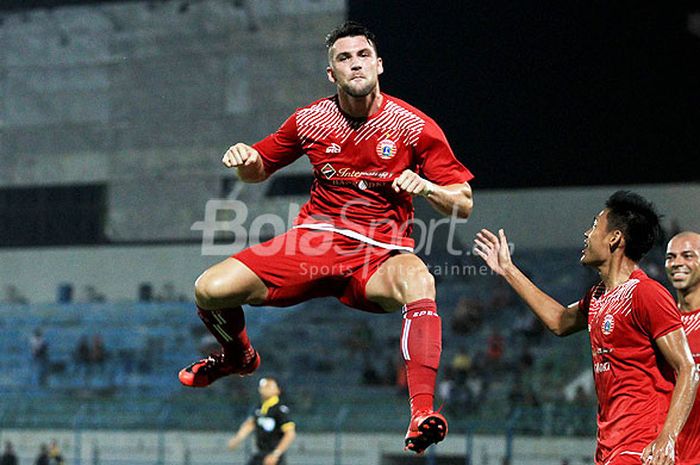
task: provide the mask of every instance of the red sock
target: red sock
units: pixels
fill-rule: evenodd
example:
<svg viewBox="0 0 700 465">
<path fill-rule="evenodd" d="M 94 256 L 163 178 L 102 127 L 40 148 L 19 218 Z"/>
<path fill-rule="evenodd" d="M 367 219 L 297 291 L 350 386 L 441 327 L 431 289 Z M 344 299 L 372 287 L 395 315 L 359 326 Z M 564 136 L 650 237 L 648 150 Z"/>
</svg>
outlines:
<svg viewBox="0 0 700 465">
<path fill-rule="evenodd" d="M 207 328 L 214 336 L 223 348 L 224 352 L 230 356 L 241 356 L 246 360 L 250 357 L 252 357 L 254 353 L 245 328 L 245 319 L 243 309 L 239 306 L 234 308 L 219 310 L 207 310 L 197 307 L 197 314 L 204 323 Z"/>
<path fill-rule="evenodd" d="M 435 301 L 431 299 L 422 299 L 403 306 L 404 315 L 401 342 L 401 348 L 405 363 L 412 416 L 417 410 L 426 410 L 433 411 L 434 389 L 439 364 L 442 345 L 441 340 L 441 320 L 438 314 Z"/>
</svg>

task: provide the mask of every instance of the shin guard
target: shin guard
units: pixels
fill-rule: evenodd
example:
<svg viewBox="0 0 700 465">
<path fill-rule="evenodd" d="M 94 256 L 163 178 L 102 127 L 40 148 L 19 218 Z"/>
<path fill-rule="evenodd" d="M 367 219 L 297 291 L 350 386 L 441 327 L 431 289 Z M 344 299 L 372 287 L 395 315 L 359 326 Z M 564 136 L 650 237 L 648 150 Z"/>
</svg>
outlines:
<svg viewBox="0 0 700 465">
<path fill-rule="evenodd" d="M 433 406 L 435 382 L 439 365 L 442 346 L 441 337 L 441 320 L 438 314 L 435 301 L 431 299 L 422 299 L 403 306 L 403 324 L 401 342 L 401 348 L 405 364 L 412 415 L 421 410 L 433 411 Z"/>
</svg>

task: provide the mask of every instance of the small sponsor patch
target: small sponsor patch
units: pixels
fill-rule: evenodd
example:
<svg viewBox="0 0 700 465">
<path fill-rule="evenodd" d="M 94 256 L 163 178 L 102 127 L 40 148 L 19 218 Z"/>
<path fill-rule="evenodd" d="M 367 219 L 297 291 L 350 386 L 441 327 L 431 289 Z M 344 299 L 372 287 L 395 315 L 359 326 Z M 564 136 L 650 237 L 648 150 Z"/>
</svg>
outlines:
<svg viewBox="0 0 700 465">
<path fill-rule="evenodd" d="M 327 179 L 331 179 L 336 173 L 336 170 L 333 168 L 331 164 L 327 163 L 321 168 L 321 172 Z"/>
<path fill-rule="evenodd" d="M 331 145 L 326 148 L 325 152 L 328 153 L 336 153 L 336 154 L 341 152 L 341 147 L 336 143 L 332 143 Z"/>
<path fill-rule="evenodd" d="M 267 432 L 271 432 L 275 429 L 276 423 L 275 418 L 271 417 L 259 417 L 257 420 L 258 425 L 265 431 Z"/>
</svg>

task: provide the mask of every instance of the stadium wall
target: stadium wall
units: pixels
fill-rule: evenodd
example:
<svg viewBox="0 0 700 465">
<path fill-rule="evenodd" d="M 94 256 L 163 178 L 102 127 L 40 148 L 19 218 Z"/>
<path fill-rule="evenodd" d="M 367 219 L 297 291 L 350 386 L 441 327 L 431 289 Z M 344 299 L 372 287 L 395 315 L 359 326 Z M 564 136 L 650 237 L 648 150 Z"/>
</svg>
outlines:
<svg viewBox="0 0 700 465">
<path fill-rule="evenodd" d="M 475 184 L 475 207 L 468 229 L 474 232 L 483 227 L 495 230 L 500 227 L 505 228 L 509 239 L 516 245 L 528 249 L 583 247 L 583 232 L 591 226 L 593 218 L 604 206 L 605 200 L 614 192 L 620 189 L 630 190 L 638 193 L 655 203 L 660 213 L 664 215 L 662 224 L 667 232 L 677 228 L 700 231 L 700 217 L 697 212 L 700 201 L 700 183 L 676 184 L 581 187 L 569 188 L 547 188 L 512 190 L 491 190 L 481 193 L 478 189 L 478 179 Z"/>
<path fill-rule="evenodd" d="M 325 33 L 345 18 L 346 5 L 342 0 L 309 1 L 305 0 L 237 2 L 226 0 L 133 2 L 29 10 L 3 14 L 0 40 L 0 188 L 85 184 L 105 184 L 108 194 L 105 233 L 110 240 L 177 240 L 197 238 L 189 228 L 204 201 L 221 195 L 222 178 L 232 175 L 221 169 L 220 157 L 233 142 L 258 140 L 276 129 L 297 106 L 334 92 L 326 78 Z"/>
<path fill-rule="evenodd" d="M 243 464 L 251 444 L 236 451 L 227 451 L 225 445 L 232 432 L 213 431 L 209 432 L 171 431 L 161 433 L 153 432 L 34 430 L 4 430 L 1 439 L 13 441 L 23 464 L 36 456 L 40 444 L 56 438 L 69 463 L 124 465 L 166 464 L 171 465 L 216 465 Z M 288 454 L 288 465 L 382 465 L 382 457 L 402 457 L 405 463 L 425 463 L 409 460 L 414 457 L 402 451 L 403 434 L 374 434 L 370 435 L 348 434 L 306 434 L 301 432 Z M 513 463 L 520 465 L 561 465 L 563 459 L 568 459 L 570 464 L 591 463 L 595 444 L 595 438 L 516 437 L 513 442 Z M 506 451 L 506 440 L 504 436 L 473 436 L 469 444 L 465 435 L 455 432 L 435 448 L 435 457 L 462 457 L 462 464 L 467 450 L 471 450 L 472 462 L 484 465 L 502 465 Z"/>
</svg>

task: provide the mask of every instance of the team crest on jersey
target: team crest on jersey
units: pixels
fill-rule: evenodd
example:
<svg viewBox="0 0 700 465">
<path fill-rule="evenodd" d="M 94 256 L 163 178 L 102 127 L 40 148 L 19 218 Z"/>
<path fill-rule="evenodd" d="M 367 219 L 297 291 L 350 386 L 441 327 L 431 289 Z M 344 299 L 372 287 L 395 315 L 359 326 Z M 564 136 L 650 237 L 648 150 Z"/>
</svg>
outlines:
<svg viewBox="0 0 700 465">
<path fill-rule="evenodd" d="M 605 336 L 610 335 L 613 331 L 615 323 L 614 320 L 614 316 L 611 314 L 609 314 L 604 317 L 604 320 L 602 324 L 602 331 Z"/>
<path fill-rule="evenodd" d="M 387 138 L 382 140 L 377 144 L 376 151 L 379 157 L 383 159 L 390 159 L 395 156 L 397 151 L 397 147 L 396 143 L 392 140 Z"/>
</svg>

